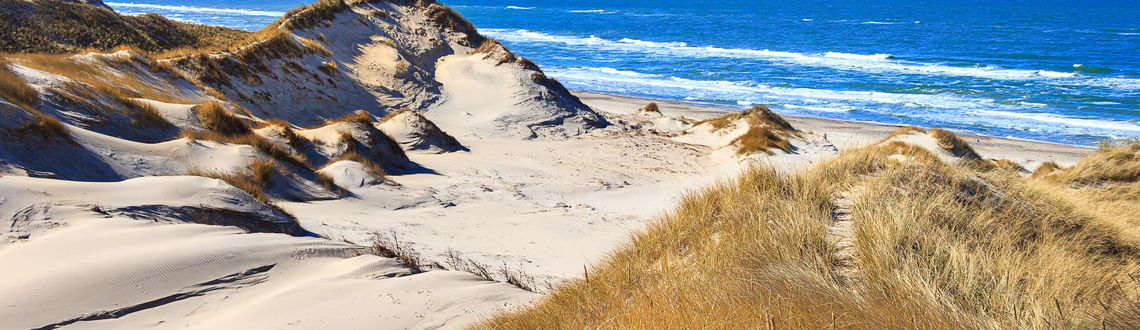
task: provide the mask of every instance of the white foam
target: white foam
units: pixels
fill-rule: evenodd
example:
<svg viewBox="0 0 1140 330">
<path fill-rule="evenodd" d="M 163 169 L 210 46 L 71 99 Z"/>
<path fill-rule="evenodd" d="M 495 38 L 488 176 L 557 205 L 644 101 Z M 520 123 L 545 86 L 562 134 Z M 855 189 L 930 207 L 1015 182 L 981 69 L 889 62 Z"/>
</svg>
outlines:
<svg viewBox="0 0 1140 330">
<path fill-rule="evenodd" d="M 511 6 L 506 6 L 506 9 L 523 10 L 530 10 L 536 8 L 534 7 L 529 7 Z"/>
<path fill-rule="evenodd" d="M 826 57 L 846 59 L 860 60 L 873 61 L 881 61 L 893 59 L 893 56 L 889 54 L 877 54 L 867 55 L 857 54 L 853 54 L 834 52 L 827 52 L 822 56 Z"/>
<path fill-rule="evenodd" d="M 548 74 L 567 82 L 605 87 L 620 92 L 637 92 L 649 87 L 658 92 L 679 95 L 695 96 L 700 99 L 745 100 L 766 100 L 762 103 L 782 103 L 791 104 L 814 103 L 830 109 L 829 112 L 835 112 L 835 108 L 850 108 L 855 105 L 867 106 L 902 105 L 910 104 L 919 107 L 945 109 L 960 109 L 991 108 L 1003 106 L 991 99 L 969 98 L 946 94 L 929 95 L 925 94 L 909 94 L 866 91 L 843 91 L 803 88 L 772 87 L 760 84 L 715 80 L 696 80 L 667 76 L 641 73 L 609 68 L 552 68 L 547 70 Z"/>
<path fill-rule="evenodd" d="M 1132 132 L 1140 132 L 1140 125 L 1129 122 L 1110 120 L 1081 118 L 1071 117 L 1045 113 L 1033 113 L 1013 112 L 990 110 L 978 110 L 979 113 L 992 116 L 1022 119 L 1054 124 L 1060 124 L 1072 127 L 1072 126 Z"/>
<path fill-rule="evenodd" d="M 615 13 L 615 12 L 602 9 L 590 9 L 588 10 L 570 10 L 567 12 L 574 13 L 602 13 L 604 14 Z"/>
<path fill-rule="evenodd" d="M 235 15 L 280 17 L 284 16 L 285 12 L 271 11 L 264 11 L 240 9 L 224 8 L 197 7 L 177 5 L 138 4 L 134 3 L 106 2 L 104 3 L 116 9 L 121 8 L 154 9 L 176 12 L 203 13 L 209 13 Z"/>
<path fill-rule="evenodd" d="M 1101 86 L 1115 89 L 1132 90 L 1140 89 L 1140 79 L 1130 78 L 1092 78 L 1075 73 L 1040 70 L 1009 69 L 991 66 L 977 66 L 969 67 L 898 60 L 888 54 L 853 54 L 834 52 L 815 54 L 765 50 L 723 48 L 712 46 L 696 46 L 681 42 L 660 42 L 631 39 L 610 40 L 593 36 L 587 37 L 555 35 L 525 30 L 503 29 L 484 29 L 482 33 L 507 42 L 557 44 L 586 47 L 585 51 L 611 51 L 638 54 L 664 55 L 687 58 L 714 58 L 753 59 L 795 66 L 810 66 L 882 74 L 883 73 L 969 77 L 1000 80 L 1043 81 L 1053 84 L 1064 85 L 1072 84 Z"/>
<path fill-rule="evenodd" d="M 905 24 L 902 22 L 892 22 L 872 21 L 864 21 L 866 22 L 862 22 L 859 24 L 863 24 L 882 25 L 888 25 L 901 24 Z"/>
</svg>

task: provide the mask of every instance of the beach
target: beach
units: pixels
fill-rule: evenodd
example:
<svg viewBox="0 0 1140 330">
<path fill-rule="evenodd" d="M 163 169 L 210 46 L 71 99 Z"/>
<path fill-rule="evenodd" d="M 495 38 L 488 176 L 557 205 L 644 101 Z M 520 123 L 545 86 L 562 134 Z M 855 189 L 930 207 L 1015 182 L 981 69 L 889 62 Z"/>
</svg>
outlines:
<svg viewBox="0 0 1140 330">
<path fill-rule="evenodd" d="M 1094 148 L 1073 146 L 1044 142 L 965 134 L 961 137 L 969 142 L 974 149 L 985 158 L 994 159 L 1008 159 L 1029 165 L 1038 165 L 1042 162 L 1052 161 L 1065 166 L 1075 165 L 1082 158 L 1093 152 Z M 784 115 L 786 119 L 801 130 L 825 134 L 829 140 L 842 150 L 862 147 L 883 139 L 902 126 L 882 124 L 876 124 L 820 118 L 803 117 Z M 573 91 L 583 102 L 598 110 L 614 113 L 630 113 L 650 102 L 658 102 L 664 114 L 701 120 L 719 116 L 744 109 L 721 106 L 701 105 L 579 91 Z"/>
</svg>

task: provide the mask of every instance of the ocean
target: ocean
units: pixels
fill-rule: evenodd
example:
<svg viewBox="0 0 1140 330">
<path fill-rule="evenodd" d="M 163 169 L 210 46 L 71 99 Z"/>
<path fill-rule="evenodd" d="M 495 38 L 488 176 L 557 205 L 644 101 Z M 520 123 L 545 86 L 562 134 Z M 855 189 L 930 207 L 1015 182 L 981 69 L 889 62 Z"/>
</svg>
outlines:
<svg viewBox="0 0 1140 330">
<path fill-rule="evenodd" d="M 700 1 L 672 0 L 636 1 L 487 1 L 457 0 L 444 2 L 474 23 L 482 34 L 500 40 L 514 52 L 539 64 L 545 71 L 571 89 L 733 107 L 764 104 L 783 114 L 869 122 L 940 127 L 959 132 L 1087 146 L 1109 139 L 1140 138 L 1140 0 L 947 1 L 848 0 Z M 256 31 L 305 1 L 260 1 L 206 0 L 202 1 L 140 0 L 106 3 L 123 14 L 154 12 L 180 20 Z"/>
</svg>

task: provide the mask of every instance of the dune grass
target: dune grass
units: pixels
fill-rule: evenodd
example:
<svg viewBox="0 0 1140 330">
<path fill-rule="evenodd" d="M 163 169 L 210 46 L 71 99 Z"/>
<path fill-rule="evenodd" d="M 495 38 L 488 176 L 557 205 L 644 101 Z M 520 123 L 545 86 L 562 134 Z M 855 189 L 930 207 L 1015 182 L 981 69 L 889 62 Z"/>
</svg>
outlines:
<svg viewBox="0 0 1140 330">
<path fill-rule="evenodd" d="M 356 162 L 361 164 L 367 171 L 370 175 L 379 180 L 387 180 L 387 176 L 386 172 L 382 167 L 357 153 L 354 151 L 348 151 L 331 160 L 325 165 L 322 168 L 326 167 L 334 163 L 345 160 Z"/>
<path fill-rule="evenodd" d="M 83 50 L 109 51 L 120 46 L 130 46 L 153 52 L 182 47 L 214 47 L 228 44 L 247 35 L 245 31 L 221 27 L 172 21 L 156 14 L 125 16 L 101 8 L 54 0 L 39 0 L 32 2 L 13 0 L 1 0 L 0 5 L 0 30 L 5 31 L 0 37 L 0 52 L 15 53 L 71 53 Z"/>
<path fill-rule="evenodd" d="M 231 114 L 221 103 L 214 101 L 208 101 L 200 104 L 194 108 L 194 112 L 197 117 L 205 129 L 222 135 L 231 136 L 247 135 L 251 133 L 250 128 L 245 121 Z"/>
<path fill-rule="evenodd" d="M 778 149 L 787 152 L 791 152 L 793 147 L 788 139 L 779 135 L 766 127 L 753 126 L 744 134 L 732 140 L 730 144 L 734 145 L 738 145 L 737 154 L 742 155 L 754 154 L 760 152 L 771 154 L 771 149 Z"/>
<path fill-rule="evenodd" d="M 295 154 L 254 133 L 245 121 L 233 115 L 218 102 L 211 101 L 200 104 L 193 109 L 206 131 L 201 132 L 188 130 L 182 131 L 182 137 L 192 140 L 204 140 L 228 143 L 249 145 L 265 153 L 273 158 L 306 170 L 313 170 L 312 165 L 301 156 Z"/>
<path fill-rule="evenodd" d="M 7 60 L 0 59 L 0 97 L 7 101 L 23 108 L 30 108 L 39 102 L 40 96 L 39 92 L 28 84 L 25 80 L 13 72 Z"/>
<path fill-rule="evenodd" d="M 678 207 L 590 270 L 587 278 L 568 282 L 527 310 L 501 314 L 477 327 L 484 328 L 892 328 L 1135 328 L 1140 325 L 1140 284 L 1133 278 L 1140 269 L 1140 240 L 1120 227 L 1122 215 L 1107 216 L 1079 203 L 1057 197 L 1061 190 L 1047 189 L 1007 171 L 982 171 L 974 167 L 944 164 L 931 152 L 896 141 L 851 151 L 804 172 L 784 173 L 768 168 L 752 168 L 737 178 L 687 195 Z M 853 216 L 860 278 L 855 284 L 842 284 L 835 274 L 834 246 L 827 236 L 836 197 L 845 191 L 854 194 Z M 895 161 L 894 154 L 903 154 L 908 161 Z"/>
<path fill-rule="evenodd" d="M 272 204 L 266 191 L 264 190 L 272 185 L 273 176 L 279 173 L 273 160 L 262 159 L 248 164 L 245 169 L 236 173 L 228 173 L 213 171 L 204 171 L 196 169 L 192 169 L 186 174 L 189 175 L 207 177 L 222 180 L 245 192 L 259 201 L 266 204 Z"/>
</svg>

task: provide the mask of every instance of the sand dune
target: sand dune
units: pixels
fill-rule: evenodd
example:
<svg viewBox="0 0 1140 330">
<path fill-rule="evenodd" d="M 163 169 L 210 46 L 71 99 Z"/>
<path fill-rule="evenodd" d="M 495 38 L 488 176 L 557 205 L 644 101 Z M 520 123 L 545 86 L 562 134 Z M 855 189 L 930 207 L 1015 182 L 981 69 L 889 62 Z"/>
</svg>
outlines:
<svg viewBox="0 0 1140 330">
<path fill-rule="evenodd" d="M 5 91 L 0 107 L 0 218 L 8 225 L 0 245 L 0 328 L 233 328 L 457 328 L 527 304 L 559 285 L 583 276 L 584 266 L 598 262 L 679 202 L 691 190 L 732 178 L 753 164 L 767 164 L 790 173 L 838 156 L 840 151 L 881 141 L 895 128 L 801 118 L 770 117 L 762 124 L 736 111 L 662 102 L 658 111 L 644 111 L 648 100 L 571 92 L 495 41 L 483 38 L 449 9 L 433 2 L 330 2 L 297 11 L 258 34 L 266 39 L 237 47 L 158 58 L 132 51 L 52 57 L 15 56 L 0 63 L 0 81 L 36 96 L 18 98 Z M 1007 158 L 1031 168 L 1049 161 L 1071 166 L 1088 150 L 993 138 L 976 138 L 976 158 Z M 889 137 L 931 149 L 952 160 L 959 156 L 928 133 Z M 747 148 L 749 135 L 766 132 L 781 143 Z M 213 103 L 215 119 L 203 113 Z"/>
</svg>

